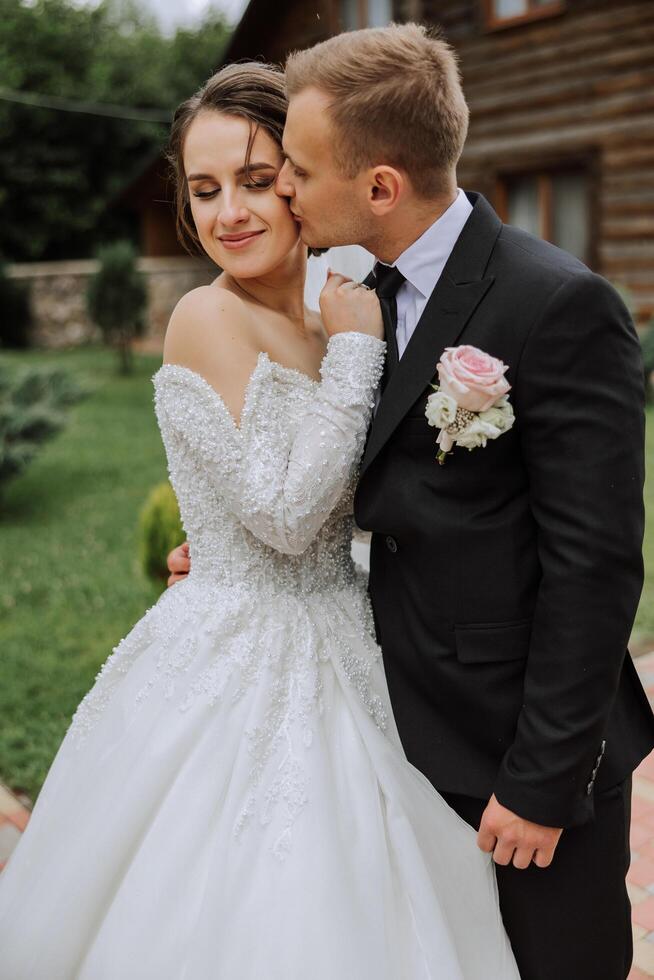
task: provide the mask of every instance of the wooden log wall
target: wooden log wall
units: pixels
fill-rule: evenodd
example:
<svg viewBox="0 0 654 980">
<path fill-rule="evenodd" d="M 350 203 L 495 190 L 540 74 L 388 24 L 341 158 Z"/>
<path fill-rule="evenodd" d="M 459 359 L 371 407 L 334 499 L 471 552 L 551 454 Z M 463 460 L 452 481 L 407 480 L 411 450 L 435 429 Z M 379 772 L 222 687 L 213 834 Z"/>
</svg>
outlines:
<svg viewBox="0 0 654 980">
<path fill-rule="evenodd" d="M 654 2 L 650 0 L 568 0 L 561 15 L 487 32 L 481 14 L 482 4 L 471 0 L 427 0 L 423 6 L 425 20 L 441 24 L 459 52 L 465 92 L 471 109 L 471 124 L 466 149 L 460 165 L 460 184 L 481 190 L 497 205 L 499 174 L 579 160 L 588 166 L 591 192 L 592 264 L 604 277 L 629 289 L 638 321 L 643 324 L 654 316 Z"/>
</svg>

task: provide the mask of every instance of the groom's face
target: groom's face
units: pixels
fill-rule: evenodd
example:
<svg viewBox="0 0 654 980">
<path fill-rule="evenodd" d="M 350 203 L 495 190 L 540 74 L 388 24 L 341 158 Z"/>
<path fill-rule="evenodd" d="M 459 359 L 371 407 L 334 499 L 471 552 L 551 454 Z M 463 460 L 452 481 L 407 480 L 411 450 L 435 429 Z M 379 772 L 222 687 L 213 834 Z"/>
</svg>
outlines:
<svg viewBox="0 0 654 980">
<path fill-rule="evenodd" d="M 371 215 L 368 207 L 365 174 L 352 178 L 345 177 L 339 169 L 334 158 L 334 136 L 328 113 L 329 98 L 316 88 L 307 88 L 291 98 L 283 138 L 285 161 L 276 181 L 276 190 L 279 195 L 289 199 L 291 210 L 300 226 L 303 241 L 309 246 L 326 248 L 334 245 L 365 244 L 371 233 Z"/>
</svg>

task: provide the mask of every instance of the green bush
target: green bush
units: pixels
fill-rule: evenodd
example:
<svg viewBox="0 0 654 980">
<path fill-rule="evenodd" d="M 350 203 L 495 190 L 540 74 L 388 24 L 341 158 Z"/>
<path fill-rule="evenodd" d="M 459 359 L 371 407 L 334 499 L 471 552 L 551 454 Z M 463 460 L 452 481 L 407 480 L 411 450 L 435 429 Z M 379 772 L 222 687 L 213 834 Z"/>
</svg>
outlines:
<svg viewBox="0 0 654 980">
<path fill-rule="evenodd" d="M 133 245 L 127 240 L 116 242 L 99 250 L 97 257 L 100 264 L 98 271 L 90 278 L 87 290 L 87 304 L 90 316 L 101 329 L 107 343 L 118 350 L 122 373 L 130 373 L 132 365 L 131 347 L 133 339 L 143 333 L 145 326 L 145 314 L 147 303 L 147 290 L 144 276 L 136 269 L 137 254 Z"/>
<path fill-rule="evenodd" d="M 85 393 L 66 372 L 56 369 L 27 370 L 17 374 L 12 373 L 5 365 L 0 365 L 0 489 L 7 480 L 24 470 L 34 457 L 42 444 L 61 430 L 66 422 L 66 408 L 83 397 Z"/>
<path fill-rule="evenodd" d="M 29 344 L 29 333 L 32 320 L 29 295 L 29 291 L 25 283 L 10 278 L 7 274 L 4 265 L 0 262 L 0 345 L 5 348 L 27 348 Z"/>
<path fill-rule="evenodd" d="M 652 385 L 652 374 L 654 370 L 654 319 L 639 335 L 640 337 L 643 364 L 646 396 L 648 402 L 652 402 L 654 398 L 654 391 Z M 632 294 L 629 288 L 618 282 L 613 282 L 613 286 L 619 294 L 632 318 L 636 320 L 636 310 Z"/>
<path fill-rule="evenodd" d="M 140 515 L 140 557 L 142 568 L 148 577 L 158 583 L 166 582 L 169 574 L 166 562 L 168 553 L 185 539 L 185 534 L 181 521 L 177 500 L 171 485 L 167 482 L 156 485 L 148 496 Z"/>
<path fill-rule="evenodd" d="M 654 393 L 652 387 L 652 375 L 654 371 L 654 321 L 652 321 L 641 336 L 641 345 L 645 378 L 645 383 L 648 401 L 654 400 Z"/>
</svg>

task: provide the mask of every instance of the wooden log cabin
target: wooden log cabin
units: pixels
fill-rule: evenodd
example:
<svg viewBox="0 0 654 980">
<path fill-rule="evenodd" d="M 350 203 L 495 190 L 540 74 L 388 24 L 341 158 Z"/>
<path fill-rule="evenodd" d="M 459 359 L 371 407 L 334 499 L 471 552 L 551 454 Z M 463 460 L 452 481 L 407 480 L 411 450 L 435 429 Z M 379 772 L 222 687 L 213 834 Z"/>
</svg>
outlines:
<svg viewBox="0 0 654 980">
<path fill-rule="evenodd" d="M 597 271 L 628 292 L 636 321 L 642 326 L 654 316 L 654 0 L 281 0 L 251 0 L 225 54 L 224 61 L 252 58 L 282 62 L 290 49 L 311 45 L 339 31 L 408 20 L 440 26 L 459 54 L 465 92 L 471 111 L 470 131 L 459 169 L 459 185 L 484 192 L 504 220 L 521 226 L 575 253 Z M 169 232 L 155 233 L 143 214 L 143 225 L 149 237 L 146 250 L 171 249 Z"/>
</svg>

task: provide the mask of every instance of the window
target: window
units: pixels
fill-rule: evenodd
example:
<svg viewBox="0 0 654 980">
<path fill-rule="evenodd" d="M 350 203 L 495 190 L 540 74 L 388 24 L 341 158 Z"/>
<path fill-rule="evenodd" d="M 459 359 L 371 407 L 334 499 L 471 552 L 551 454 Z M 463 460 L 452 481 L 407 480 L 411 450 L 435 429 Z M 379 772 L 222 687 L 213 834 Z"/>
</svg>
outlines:
<svg viewBox="0 0 654 980">
<path fill-rule="evenodd" d="M 547 173 L 533 173 L 511 176 L 500 180 L 498 198 L 498 211 L 505 222 L 515 225 L 564 249 L 587 263 L 591 262 L 590 249 L 590 207 L 588 174 L 582 170 L 560 170 Z"/>
<path fill-rule="evenodd" d="M 514 24 L 558 13 L 563 10 L 565 0 L 484 0 L 487 27 L 492 29 L 510 26 Z"/>
<path fill-rule="evenodd" d="M 393 0 L 341 0 L 340 5 L 341 22 L 343 30 L 354 30 L 367 27 L 375 27 L 386 26 L 391 22 L 393 15 Z"/>
</svg>

